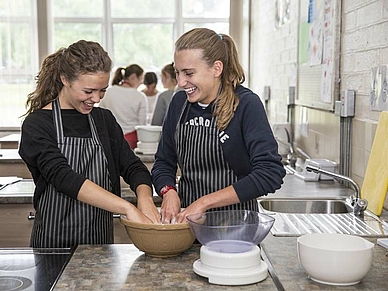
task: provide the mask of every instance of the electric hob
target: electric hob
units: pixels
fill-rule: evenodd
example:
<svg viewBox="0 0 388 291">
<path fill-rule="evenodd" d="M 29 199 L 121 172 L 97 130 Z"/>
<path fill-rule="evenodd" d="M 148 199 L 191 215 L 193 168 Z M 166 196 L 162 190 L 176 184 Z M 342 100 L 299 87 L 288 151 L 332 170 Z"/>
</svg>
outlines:
<svg viewBox="0 0 388 291">
<path fill-rule="evenodd" d="M 12 248 L 0 248 L 0 290 L 5 291 L 9 290 L 18 291 L 24 290 L 33 291 L 41 291 L 52 290 L 60 275 L 70 259 L 74 251 L 75 250 L 69 248 L 57 249 Z"/>
</svg>

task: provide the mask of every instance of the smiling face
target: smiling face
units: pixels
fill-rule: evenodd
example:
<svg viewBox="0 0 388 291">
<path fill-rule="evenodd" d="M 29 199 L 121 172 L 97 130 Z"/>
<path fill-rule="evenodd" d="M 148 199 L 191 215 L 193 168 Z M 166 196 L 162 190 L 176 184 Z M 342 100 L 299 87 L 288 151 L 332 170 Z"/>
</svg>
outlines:
<svg viewBox="0 0 388 291">
<path fill-rule="evenodd" d="M 78 79 L 70 83 L 63 77 L 61 77 L 63 87 L 59 95 L 60 104 L 62 109 L 74 109 L 83 114 L 87 114 L 90 113 L 96 103 L 99 103 L 102 98 L 103 98 L 109 83 L 109 74 L 105 73 L 97 73 L 93 74 L 86 74 L 80 75 Z"/>
<path fill-rule="evenodd" d="M 179 87 L 185 90 L 188 97 L 188 101 L 192 103 L 197 102 L 208 104 L 214 100 L 217 96 L 221 81 L 220 78 L 222 72 L 223 66 L 222 62 L 218 61 L 214 62 L 212 66 L 209 66 L 202 58 L 202 50 L 196 49 L 191 50 L 187 49 L 185 50 L 180 50 L 175 52 L 174 57 L 174 64 L 176 72 L 176 77 Z"/>
</svg>

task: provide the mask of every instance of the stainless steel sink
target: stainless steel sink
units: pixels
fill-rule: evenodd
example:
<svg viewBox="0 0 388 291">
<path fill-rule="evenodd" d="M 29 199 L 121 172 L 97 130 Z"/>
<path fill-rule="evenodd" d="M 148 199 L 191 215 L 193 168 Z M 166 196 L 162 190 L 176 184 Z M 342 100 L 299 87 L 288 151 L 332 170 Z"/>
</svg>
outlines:
<svg viewBox="0 0 388 291">
<path fill-rule="evenodd" d="M 263 199 L 258 202 L 264 210 L 271 212 L 288 213 L 329 213 L 333 214 L 340 213 L 347 213 L 352 212 L 352 208 L 345 200 L 337 199 L 294 199 L 296 198 L 289 199 L 272 198 L 268 199 Z"/>
<path fill-rule="evenodd" d="M 380 219 L 366 209 L 363 216 L 358 216 L 353 213 L 353 207 L 348 203 L 346 199 L 324 199 L 314 198 L 310 199 L 302 198 L 264 198 L 257 201 L 261 212 L 274 217 L 275 222 L 270 232 L 275 236 L 298 236 L 311 233 L 339 233 L 370 237 L 388 237 L 388 227 L 382 224 Z"/>
</svg>

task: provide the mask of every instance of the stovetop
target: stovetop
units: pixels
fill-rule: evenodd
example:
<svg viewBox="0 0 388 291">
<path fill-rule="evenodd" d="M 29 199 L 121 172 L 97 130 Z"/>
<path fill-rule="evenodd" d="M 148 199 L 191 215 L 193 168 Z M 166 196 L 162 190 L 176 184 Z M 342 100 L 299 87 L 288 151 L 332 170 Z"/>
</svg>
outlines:
<svg viewBox="0 0 388 291">
<path fill-rule="evenodd" d="M 57 249 L 10 248 L 4 249 L 0 249 L 0 290 L 7 291 L 7 290 L 20 291 L 24 290 L 33 291 L 41 291 L 52 290 L 65 267 L 73 254 L 74 250 L 69 248 Z"/>
</svg>

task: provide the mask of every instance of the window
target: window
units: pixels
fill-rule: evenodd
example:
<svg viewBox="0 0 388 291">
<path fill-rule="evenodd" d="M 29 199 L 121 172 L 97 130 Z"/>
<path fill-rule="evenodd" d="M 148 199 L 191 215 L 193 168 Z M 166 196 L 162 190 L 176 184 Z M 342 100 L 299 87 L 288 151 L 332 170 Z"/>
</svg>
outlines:
<svg viewBox="0 0 388 291">
<path fill-rule="evenodd" d="M 194 27 L 207 27 L 221 33 L 229 33 L 229 0 L 76 0 L 47 0 L 47 11 L 37 11 L 40 7 L 35 0 L 0 0 L 0 40 L 1 44 L 0 53 L 1 60 L 0 71 L 0 127 L 16 127 L 21 126 L 19 116 L 25 113 L 26 96 L 33 90 L 35 83 L 34 77 L 39 69 L 39 60 L 45 56 L 80 39 L 90 40 L 99 42 L 108 52 L 116 67 L 137 63 L 146 71 L 153 71 L 159 74 L 162 67 L 167 64 L 172 62 L 174 42 L 178 36 Z M 38 43 L 37 32 L 37 15 L 43 14 L 47 17 L 49 24 L 46 28 L 48 32 L 48 38 L 42 38 L 49 43 Z M 46 47 L 48 51 L 43 53 L 37 49 Z"/>
<path fill-rule="evenodd" d="M 25 103 L 27 94 L 33 90 L 34 83 L 33 74 L 38 68 L 37 54 L 36 27 L 36 15 L 33 3 L 35 1 L 27 0 L 15 0 L 11 1 L 5 0 L 0 0 L 0 85 L 0 127 L 7 127 L 20 126 L 20 121 L 18 117 L 25 113 Z"/>
</svg>

